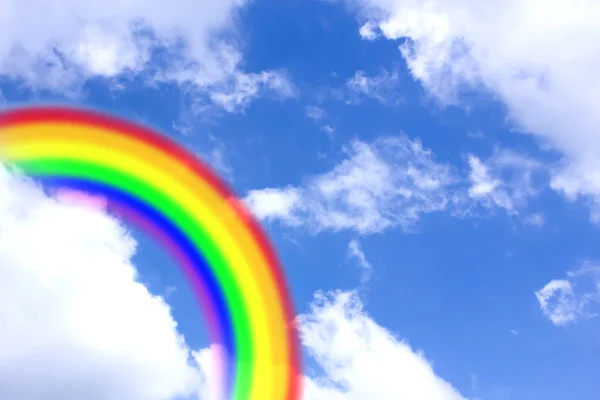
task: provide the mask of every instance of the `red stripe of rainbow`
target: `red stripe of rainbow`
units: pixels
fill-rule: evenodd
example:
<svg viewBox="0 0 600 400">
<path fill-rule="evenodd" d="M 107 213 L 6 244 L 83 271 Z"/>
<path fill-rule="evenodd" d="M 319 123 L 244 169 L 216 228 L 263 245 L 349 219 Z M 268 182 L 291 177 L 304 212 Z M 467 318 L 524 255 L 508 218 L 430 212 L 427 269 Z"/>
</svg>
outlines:
<svg viewBox="0 0 600 400">
<path fill-rule="evenodd" d="M 223 357 L 227 397 L 238 400 L 296 400 L 300 398 L 300 361 L 294 312 L 281 267 L 270 244 L 259 226 L 233 194 L 210 169 L 193 155 L 170 140 L 148 129 L 122 120 L 86 110 L 57 107 L 35 107 L 9 110 L 0 115 L 0 158 L 34 177 L 56 184 L 66 185 L 73 189 L 95 192 L 150 223 L 179 258 L 190 261 L 182 265 L 197 293 L 207 314 L 216 324 L 211 328 L 226 348 L 227 357 Z M 206 293 L 199 293 L 198 282 L 203 284 Z"/>
</svg>

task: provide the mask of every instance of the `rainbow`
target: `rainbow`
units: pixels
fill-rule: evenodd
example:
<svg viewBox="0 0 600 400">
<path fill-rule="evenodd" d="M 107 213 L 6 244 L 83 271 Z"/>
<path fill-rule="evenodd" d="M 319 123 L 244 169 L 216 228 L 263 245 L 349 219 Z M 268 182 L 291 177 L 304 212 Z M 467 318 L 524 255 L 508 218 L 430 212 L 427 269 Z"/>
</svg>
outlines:
<svg viewBox="0 0 600 400">
<path fill-rule="evenodd" d="M 240 400 L 296 400 L 300 398 L 301 369 L 295 316 L 282 269 L 266 236 L 241 203 L 205 164 L 167 138 L 151 130 L 114 117 L 83 109 L 38 106 L 34 107 L 10 109 L 0 113 L 0 160 L 50 187 L 71 189 L 105 198 L 113 211 L 152 234 L 165 245 L 177 260 L 195 292 L 210 326 L 212 338 L 223 350 L 218 358 L 218 392 L 220 398 Z"/>
</svg>

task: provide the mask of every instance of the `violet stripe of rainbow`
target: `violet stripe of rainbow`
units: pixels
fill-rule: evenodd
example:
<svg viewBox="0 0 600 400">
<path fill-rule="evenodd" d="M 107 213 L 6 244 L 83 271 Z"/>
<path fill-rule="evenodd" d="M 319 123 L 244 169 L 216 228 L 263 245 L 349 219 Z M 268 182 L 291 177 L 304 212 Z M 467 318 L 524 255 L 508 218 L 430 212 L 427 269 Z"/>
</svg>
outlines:
<svg viewBox="0 0 600 400">
<path fill-rule="evenodd" d="M 201 301 L 209 327 L 212 328 L 211 337 L 213 343 L 222 345 L 227 349 L 232 349 L 234 345 L 231 328 L 224 333 L 220 332 L 222 326 L 231 326 L 225 307 L 225 303 L 221 292 L 214 288 L 218 288 L 210 271 L 207 262 L 183 233 L 157 210 L 143 201 L 113 187 L 99 183 L 73 178 L 63 178 L 49 177 L 42 175 L 29 175 L 40 181 L 48 188 L 62 189 L 66 187 L 79 190 L 87 194 L 101 196 L 110 200 L 107 211 L 128 221 L 147 233 L 163 245 L 184 270 L 185 274 Z M 220 351 L 213 356 L 214 363 L 211 367 L 216 368 L 217 374 L 231 364 L 235 357 Z M 216 381 L 222 384 L 225 398 L 230 396 L 230 386 L 232 382 L 222 381 Z M 224 371 L 224 380 L 234 372 L 230 370 Z M 227 356 L 230 360 L 224 363 L 223 356 Z M 209 301 L 210 296 L 214 296 L 214 302 Z"/>
<path fill-rule="evenodd" d="M 192 261 L 195 275 L 205 286 L 210 303 L 203 306 L 219 325 L 212 327 L 215 334 L 219 334 L 230 360 L 224 359 L 227 386 L 224 393 L 231 393 L 231 398 L 238 400 L 296 400 L 300 398 L 300 364 L 294 314 L 281 268 L 268 241 L 257 224 L 229 191 L 204 164 L 169 140 L 147 129 L 93 112 L 52 107 L 9 110 L 0 115 L 0 157 L 31 175 L 54 179 L 64 178 L 74 190 L 94 183 L 101 194 L 111 198 L 108 188 L 113 188 L 113 201 L 123 201 L 125 197 L 117 199 L 116 192 L 142 201 L 125 204 L 149 220 Z M 160 222 L 169 221 L 182 235 L 177 235 Z M 148 209 L 158 212 L 152 216 Z M 164 217 L 159 221 L 156 214 Z M 139 207 L 143 203 L 150 207 Z"/>
</svg>

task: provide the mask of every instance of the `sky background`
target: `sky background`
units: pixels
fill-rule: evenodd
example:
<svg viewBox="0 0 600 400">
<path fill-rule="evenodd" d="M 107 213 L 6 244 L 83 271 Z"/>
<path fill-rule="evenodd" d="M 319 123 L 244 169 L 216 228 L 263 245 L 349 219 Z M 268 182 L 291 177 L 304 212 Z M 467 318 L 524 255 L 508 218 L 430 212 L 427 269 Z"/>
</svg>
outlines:
<svg viewBox="0 0 600 400">
<path fill-rule="evenodd" d="M 600 66 L 599 35 L 600 2 L 589 0 L 420 1 L 406 0 L 293 0 L 151 1 L 61 0 L 51 7 L 41 0 L 7 1 L 0 8 L 0 92 L 4 106 L 53 102 L 94 107 L 158 128 L 209 162 L 246 202 L 267 229 L 285 268 L 296 308 L 301 318 L 306 381 L 305 400 L 413 399 L 418 400 L 595 399 L 600 389 L 600 323 L 596 316 L 600 295 L 600 206 L 600 86 L 596 72 Z M 190 289 L 167 255 L 144 234 L 105 215 L 48 198 L 41 189 L 1 168 L 0 184 L 0 322 L 0 397 L 14 400 L 60 398 L 155 400 L 206 399 L 210 380 L 209 341 Z M 73 304 L 87 304 L 85 311 L 75 310 Z"/>
</svg>

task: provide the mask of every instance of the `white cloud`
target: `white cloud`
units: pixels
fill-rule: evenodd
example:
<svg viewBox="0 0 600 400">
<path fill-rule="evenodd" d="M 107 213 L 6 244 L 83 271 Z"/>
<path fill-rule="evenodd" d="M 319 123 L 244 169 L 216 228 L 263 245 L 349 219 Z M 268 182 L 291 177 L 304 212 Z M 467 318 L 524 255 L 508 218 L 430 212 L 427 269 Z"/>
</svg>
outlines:
<svg viewBox="0 0 600 400">
<path fill-rule="evenodd" d="M 363 273 L 360 280 L 364 283 L 370 278 L 372 271 L 372 267 L 371 263 L 367 260 L 366 256 L 359 241 L 354 239 L 349 242 L 348 247 L 348 256 L 355 259 L 360 267 L 363 269 Z"/>
<path fill-rule="evenodd" d="M 303 347 L 321 369 L 321 373 L 304 376 L 302 400 L 366 400 L 375 399 L 386 400 L 409 399 L 445 400 L 466 400 L 454 387 L 436 374 L 431 364 L 420 351 L 413 350 L 406 341 L 398 339 L 383 327 L 379 325 L 364 312 L 362 304 L 356 292 L 343 292 L 339 291 L 326 294 L 317 291 L 310 312 L 298 317 Z M 211 354 L 217 349 L 213 347 L 194 354 L 203 372 L 201 399 L 212 399 L 212 383 Z"/>
<path fill-rule="evenodd" d="M 359 266 L 365 269 L 371 269 L 372 267 L 366 258 L 366 256 L 362 249 L 360 242 L 354 239 L 349 242 L 348 247 L 348 252 L 349 256 L 356 258 Z"/>
<path fill-rule="evenodd" d="M 209 347 L 193 353 L 193 360 L 199 365 L 200 377 L 199 381 L 197 383 L 199 389 L 197 393 L 197 397 L 193 395 L 193 399 L 198 398 L 198 400 L 217 400 L 221 398 L 216 390 L 215 382 L 217 381 L 218 377 L 215 373 L 214 362 L 215 358 L 220 357 L 220 352 L 223 351 L 223 347 L 214 344 Z"/>
<path fill-rule="evenodd" d="M 329 125 L 325 125 L 321 127 L 321 131 L 322 131 L 326 133 L 330 136 L 335 132 L 335 128 Z"/>
<path fill-rule="evenodd" d="M 326 113 L 323 109 L 318 107 L 313 106 L 309 106 L 305 107 L 306 116 L 316 121 L 318 121 L 325 117 Z"/>
<path fill-rule="evenodd" d="M 167 304 L 161 297 L 154 296 L 140 283 L 130 260 L 136 250 L 136 242 L 119 222 L 103 213 L 99 201 L 96 208 L 73 205 L 74 197 L 58 200 L 47 197 L 40 188 L 29 182 L 12 175 L 0 165 L 0 344 L 0 397 L 13 400 L 64 399 L 116 400 L 125 398 L 135 400 L 168 400 L 197 393 L 204 374 L 189 359 L 193 355 L 178 331 Z"/>
<path fill-rule="evenodd" d="M 496 149 L 493 155 L 484 161 L 469 153 L 467 159 L 470 169 L 469 176 L 470 186 L 468 190 L 468 196 L 485 207 L 492 209 L 498 208 L 503 209 L 510 214 L 517 214 L 520 208 L 526 206 L 529 199 L 537 195 L 539 190 L 536 186 L 535 175 L 546 171 L 546 166 L 528 157 L 510 150 L 502 149 Z"/>
<path fill-rule="evenodd" d="M 214 169 L 225 177 L 230 181 L 233 179 L 233 171 L 232 167 L 227 160 L 224 152 L 224 148 L 218 146 L 213 148 L 207 156 L 207 161 Z"/>
<path fill-rule="evenodd" d="M 285 73 L 281 71 L 263 71 L 259 73 L 244 73 L 238 70 L 237 67 L 231 71 L 227 83 L 219 81 L 217 85 L 211 85 L 210 89 L 210 97 L 214 104 L 219 105 L 227 111 L 232 112 L 245 109 L 253 99 L 257 97 L 261 91 L 266 91 L 274 94 L 280 98 L 289 98 L 294 96 L 296 92 L 295 88 L 288 79 Z"/>
<path fill-rule="evenodd" d="M 578 316 L 582 313 L 582 305 L 575 297 L 571 283 L 566 280 L 552 280 L 541 289 L 535 293 L 542 311 L 555 325 L 565 325 L 576 320 Z"/>
<path fill-rule="evenodd" d="M 544 214 L 540 213 L 535 213 L 525 218 L 524 221 L 525 224 L 537 227 L 543 227 L 545 223 L 545 219 Z"/>
<path fill-rule="evenodd" d="M 472 139 L 482 139 L 485 137 L 483 133 L 480 131 L 468 131 L 466 136 Z"/>
<path fill-rule="evenodd" d="M 117 78 L 123 74 L 134 74 L 145 72 L 155 81 L 167 81 L 180 83 L 193 92 L 206 93 L 212 101 L 230 111 L 243 107 L 260 92 L 267 91 L 289 96 L 292 89 L 285 75 L 278 71 L 264 71 L 256 73 L 247 73 L 242 70 L 243 61 L 240 53 L 225 36 L 235 34 L 235 19 L 238 10 L 246 4 L 246 0 L 200 1 L 175 0 L 167 3 L 156 0 L 109 1 L 91 0 L 84 3 L 74 0 L 60 0 L 51 4 L 41 0 L 28 1 L 8 0 L 2 3 L 0 17 L 0 74 L 22 81 L 34 89 L 48 89 L 66 93 L 76 92 L 88 78 Z M 159 48 L 165 50 L 164 58 L 153 59 L 153 50 Z"/>
<path fill-rule="evenodd" d="M 215 397 L 213 358 L 217 346 L 190 352 L 163 298 L 151 294 L 139 281 L 130 259 L 136 250 L 136 242 L 119 222 L 104 213 L 102 199 L 92 198 L 83 205 L 81 196 L 48 197 L 41 188 L 0 168 L 0 322 L 0 371 L 0 397 L 15 400 L 35 400 L 48 398 L 106 400 L 127 398 L 137 400 L 211 399 Z M 300 316 L 303 344 L 325 372 L 323 376 L 306 378 L 304 400 L 346 400 L 416 398 L 435 400 L 463 400 L 462 396 L 449 384 L 437 376 L 427 360 L 373 321 L 364 313 L 356 292 L 317 295 L 310 314 Z"/>
<path fill-rule="evenodd" d="M 289 186 L 281 189 L 271 188 L 259 190 L 253 190 L 249 192 L 245 200 L 257 218 L 265 220 L 281 219 L 286 223 L 290 225 L 295 225 L 300 223 L 295 214 L 295 209 L 301 207 L 301 194 L 299 190 L 293 187 Z"/>
<path fill-rule="evenodd" d="M 249 191 L 246 202 L 258 218 L 266 220 L 279 220 L 288 225 L 298 226 L 303 225 L 315 231 L 330 230 L 353 230 L 362 234 L 378 232 L 398 226 L 408 230 L 424 214 L 444 210 L 452 200 L 448 192 L 455 179 L 449 166 L 436 162 L 430 150 L 423 148 L 421 142 L 402 135 L 397 137 L 384 137 L 370 143 L 355 140 L 346 149 L 347 157 L 327 173 L 309 177 L 302 186 L 295 187 L 271 188 Z"/>
<path fill-rule="evenodd" d="M 317 294 L 310 313 L 300 317 L 303 344 L 322 369 L 325 374 L 307 378 L 304 400 L 360 400 L 371 399 L 386 400 L 409 399 L 445 400 L 466 400 L 453 386 L 438 376 L 421 352 L 414 351 L 405 341 L 397 339 L 388 331 L 373 321 L 364 311 L 356 292 L 337 292 L 326 294 Z"/>
<path fill-rule="evenodd" d="M 368 22 L 366 23 L 360 27 L 359 32 L 361 37 L 366 40 L 372 40 L 377 39 L 378 35 L 376 31 L 376 25 Z"/>
<path fill-rule="evenodd" d="M 232 166 L 227 157 L 226 153 L 227 151 L 224 142 L 211 134 L 209 137 L 209 144 L 210 150 L 200 152 L 200 156 L 213 168 L 220 174 L 230 182 L 234 180 L 234 171 Z"/>
<path fill-rule="evenodd" d="M 345 149 L 347 157 L 328 172 L 306 178 L 302 185 L 251 190 L 245 200 L 259 219 L 282 222 L 286 225 L 296 227 L 306 227 L 315 232 L 326 231 L 352 230 L 361 234 L 375 233 L 398 227 L 410 232 L 422 215 L 440 211 L 446 211 L 458 218 L 486 215 L 501 210 L 512 216 L 522 218 L 524 224 L 540 226 L 545 222 L 542 214 L 520 215 L 528 208 L 528 202 L 542 191 L 541 177 L 549 170 L 547 166 L 527 156 L 505 149 L 496 149 L 492 156 L 483 161 L 470 153 L 466 158 L 469 173 L 466 177 L 458 176 L 450 165 L 437 161 L 430 150 L 423 148 L 420 140 L 401 135 L 397 137 L 383 137 L 370 143 L 354 140 Z"/>
<path fill-rule="evenodd" d="M 564 326 L 576 322 L 581 318 L 590 318 L 597 315 L 593 310 L 600 302 L 600 266 L 589 261 L 584 263 L 579 269 L 567 272 L 567 279 L 556 279 L 551 281 L 541 289 L 535 292 L 536 297 L 538 301 L 543 314 L 553 322 L 556 326 Z"/>
<path fill-rule="evenodd" d="M 504 204 L 507 206 L 511 207 L 509 203 L 506 199 L 495 199 L 493 195 L 498 190 L 498 186 L 500 186 L 500 181 L 491 177 L 490 174 L 489 169 L 480 159 L 473 155 L 469 155 L 468 160 L 470 168 L 470 172 L 469 177 L 472 185 L 469 189 L 469 196 L 476 198 L 491 196 L 492 200 L 495 204 Z M 502 192 L 502 197 L 506 197 Z"/>
<path fill-rule="evenodd" d="M 365 71 L 359 70 L 347 81 L 347 86 L 351 93 L 351 97 L 348 103 L 356 103 L 360 102 L 360 97 L 363 96 L 374 99 L 384 104 L 393 104 L 399 101 L 398 84 L 398 75 L 397 71 L 391 72 L 384 69 L 377 75 L 373 76 L 367 76 Z"/>
<path fill-rule="evenodd" d="M 304 108 L 307 117 L 313 120 L 317 123 L 322 123 L 326 116 L 327 116 L 327 112 L 323 109 L 319 107 L 313 106 L 308 106 Z M 335 132 L 335 128 L 328 124 L 323 124 L 325 125 L 321 125 L 320 130 L 324 132 L 330 136 Z"/>
<path fill-rule="evenodd" d="M 359 30 L 367 40 L 379 35 L 394 40 L 405 40 L 399 47 L 412 73 L 431 94 L 446 104 L 460 102 L 460 92 L 477 88 L 487 88 L 506 104 L 511 118 L 523 131 L 537 135 L 545 146 L 553 146 L 565 156 L 562 167 L 553 171 L 553 188 L 563 193 L 567 198 L 590 197 L 593 208 L 591 218 L 600 222 L 600 136 L 597 131 L 600 124 L 600 82 L 597 78 L 597 72 L 600 68 L 600 44 L 596 39 L 600 33 L 600 4 L 595 0 L 507 0 L 501 1 L 483 0 L 434 0 L 425 2 L 414 0 L 346 0 L 360 8 L 361 19 L 367 23 Z"/>
</svg>

